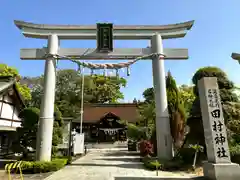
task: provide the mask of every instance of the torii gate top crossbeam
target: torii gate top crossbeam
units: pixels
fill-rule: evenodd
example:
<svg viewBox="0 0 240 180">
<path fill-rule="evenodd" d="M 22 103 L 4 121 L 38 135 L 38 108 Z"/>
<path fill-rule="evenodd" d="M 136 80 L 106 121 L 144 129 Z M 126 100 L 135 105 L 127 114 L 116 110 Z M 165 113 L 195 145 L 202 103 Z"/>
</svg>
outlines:
<svg viewBox="0 0 240 180">
<path fill-rule="evenodd" d="M 238 60 L 239 62 L 240 58 L 240 54 L 236 53 L 232 53 L 231 57 L 235 60 Z"/>
<path fill-rule="evenodd" d="M 96 25 L 54 25 L 38 24 L 30 23 L 22 21 L 15 20 L 14 22 L 17 27 L 22 31 L 23 35 L 27 37 L 43 39 L 47 39 L 50 34 L 57 34 L 59 39 L 96 39 Z M 189 29 L 190 30 L 193 25 L 194 21 L 183 22 L 183 23 L 164 25 L 130 25 L 113 25 L 113 35 L 114 39 L 130 40 L 151 39 L 152 35 L 156 33 L 161 34 L 162 39 L 167 39 L 184 37 Z"/>
</svg>

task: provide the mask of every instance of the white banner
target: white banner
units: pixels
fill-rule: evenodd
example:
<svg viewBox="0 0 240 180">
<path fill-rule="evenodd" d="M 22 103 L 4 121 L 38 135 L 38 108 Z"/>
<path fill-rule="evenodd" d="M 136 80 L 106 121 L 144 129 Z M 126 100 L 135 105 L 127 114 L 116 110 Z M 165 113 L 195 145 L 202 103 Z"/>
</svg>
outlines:
<svg viewBox="0 0 240 180">
<path fill-rule="evenodd" d="M 109 135 L 114 135 L 115 134 L 120 130 L 125 129 L 123 128 L 99 128 L 99 130 L 103 130 L 104 132 L 105 133 Z"/>
</svg>

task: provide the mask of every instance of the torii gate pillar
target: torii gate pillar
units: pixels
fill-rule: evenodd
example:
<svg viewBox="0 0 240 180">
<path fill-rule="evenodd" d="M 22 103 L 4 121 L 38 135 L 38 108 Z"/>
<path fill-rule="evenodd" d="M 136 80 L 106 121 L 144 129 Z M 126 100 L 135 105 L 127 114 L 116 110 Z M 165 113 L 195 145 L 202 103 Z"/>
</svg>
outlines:
<svg viewBox="0 0 240 180">
<path fill-rule="evenodd" d="M 48 36 L 48 53 L 52 56 L 47 57 L 45 61 L 44 82 L 44 88 L 43 95 L 41 101 L 40 113 L 38 130 L 37 137 L 36 156 L 36 160 L 42 160 L 49 161 L 51 160 L 52 142 L 53 129 L 54 119 L 54 108 L 55 96 L 56 74 L 56 57 L 53 56 L 58 54 L 59 43 L 58 36 L 55 34 Z"/>
<path fill-rule="evenodd" d="M 173 149 L 172 144 L 173 144 L 171 135 L 170 126 L 167 97 L 166 86 L 166 78 L 164 64 L 164 55 L 161 35 L 159 34 L 154 34 L 151 40 L 151 48 L 153 53 L 157 53 L 158 55 L 153 56 L 152 61 L 153 82 L 154 88 L 155 101 L 156 113 L 156 130 L 157 146 L 157 150 L 158 158 L 168 160 L 172 159 L 173 155 Z"/>
</svg>

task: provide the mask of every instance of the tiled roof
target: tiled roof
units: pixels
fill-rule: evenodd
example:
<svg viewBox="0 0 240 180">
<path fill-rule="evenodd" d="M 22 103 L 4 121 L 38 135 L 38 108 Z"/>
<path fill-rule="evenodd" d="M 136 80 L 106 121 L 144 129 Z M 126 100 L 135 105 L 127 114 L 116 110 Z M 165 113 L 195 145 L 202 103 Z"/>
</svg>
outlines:
<svg viewBox="0 0 240 180">
<path fill-rule="evenodd" d="M 16 82 L 15 81 L 12 77 L 8 76 L 0 76 L 0 92 L 4 92 L 3 91 L 11 86 L 14 86 L 12 85 Z"/>
<path fill-rule="evenodd" d="M 122 103 L 120 104 L 85 104 L 84 107 L 83 122 L 86 123 L 93 123 L 99 121 L 100 121 L 100 119 L 109 113 L 111 113 L 117 116 L 122 120 L 126 120 L 128 122 L 133 122 L 131 123 L 137 122 L 138 118 L 137 104 L 129 103 Z M 74 122 L 80 121 L 80 118 L 76 119 L 75 118 Z"/>
</svg>

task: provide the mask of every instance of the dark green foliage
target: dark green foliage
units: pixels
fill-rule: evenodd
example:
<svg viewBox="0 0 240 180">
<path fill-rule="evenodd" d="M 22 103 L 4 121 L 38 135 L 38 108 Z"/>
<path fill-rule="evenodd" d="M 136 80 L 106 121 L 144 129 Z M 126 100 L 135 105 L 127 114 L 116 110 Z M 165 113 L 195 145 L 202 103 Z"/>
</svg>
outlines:
<svg viewBox="0 0 240 180">
<path fill-rule="evenodd" d="M 145 100 L 145 102 L 149 103 L 154 102 L 154 88 L 148 88 L 143 92 L 143 96 Z"/>
<path fill-rule="evenodd" d="M 55 118 L 54 121 L 53 131 L 52 146 L 53 144 L 52 151 L 53 155 L 55 154 L 57 150 L 57 146 L 62 142 L 63 134 L 63 127 L 64 123 L 62 117 L 62 115 L 58 108 L 55 105 L 54 118 Z"/>
<path fill-rule="evenodd" d="M 231 154 L 231 158 L 232 162 L 240 164 L 240 143 L 236 145 L 231 147 L 230 150 Z"/>
<path fill-rule="evenodd" d="M 142 103 L 138 106 L 138 112 L 140 116 L 138 123 L 140 127 L 141 126 L 146 127 L 150 125 L 155 124 L 156 113 L 155 112 L 155 106 L 154 101 L 150 102 L 146 102 Z"/>
<path fill-rule="evenodd" d="M 168 72 L 168 74 L 166 78 L 167 98 L 168 98 L 168 109 L 170 121 L 171 132 L 175 145 L 175 146 L 179 148 L 184 138 L 185 118 L 185 110 L 183 105 L 181 102 L 180 95 L 177 87 L 176 82 L 172 76 L 170 72 Z"/>
<path fill-rule="evenodd" d="M 226 79 L 227 76 L 225 72 L 220 69 L 221 68 L 216 67 L 208 66 L 210 67 L 205 67 L 198 69 L 192 78 L 192 82 L 195 86 L 199 80 L 204 77 L 218 77 L 218 80 L 225 79 Z"/>
<path fill-rule="evenodd" d="M 152 132 L 151 139 L 150 137 L 151 142 L 153 145 L 153 156 L 156 156 L 157 154 L 157 144 L 156 133 L 156 129 L 155 126 Z"/>
<path fill-rule="evenodd" d="M 138 141 L 145 137 L 145 132 L 143 128 L 140 128 L 136 126 L 136 125 L 132 123 L 128 123 L 127 128 L 127 137 L 132 140 L 134 141 Z"/>
<path fill-rule="evenodd" d="M 176 156 L 175 158 L 180 160 L 186 164 L 192 164 L 193 162 L 195 151 L 194 149 L 190 148 L 181 148 L 178 153 L 179 153 L 177 158 Z"/>
<path fill-rule="evenodd" d="M 15 147 L 13 147 L 16 152 L 24 152 L 24 157 L 22 158 L 27 159 L 28 153 L 28 152 L 27 148 L 30 147 L 34 149 L 36 148 L 36 141 L 39 117 L 40 111 L 38 108 L 30 107 L 31 108 L 26 108 L 20 113 L 20 117 L 24 118 L 23 119 L 22 123 L 22 127 L 21 127 L 17 129 L 18 139 L 13 143 Z M 62 116 L 60 111 L 59 111 L 57 107 L 55 107 L 54 118 L 53 136 L 52 143 L 53 147 L 51 148 L 54 155 L 56 151 L 56 146 L 62 142 L 63 118 L 62 120 Z"/>
<path fill-rule="evenodd" d="M 152 88 L 148 88 L 143 92 L 144 102 L 139 104 L 138 108 L 139 116 L 140 114 L 139 123 L 138 121 L 139 126 L 146 127 L 153 125 L 155 125 L 155 120 L 156 116 L 155 109 L 154 92 L 154 89 Z"/>
<path fill-rule="evenodd" d="M 27 147 L 32 147 L 34 150 L 36 147 L 36 135 L 38 127 L 39 114 L 40 112 L 38 108 L 25 108 L 20 114 L 19 116 L 24 119 L 22 122 L 22 127 L 17 128 L 17 138 L 13 144 L 12 149 L 13 147 L 14 152 L 23 153 L 23 159 L 33 159 L 34 157 L 29 154 Z"/>
<path fill-rule="evenodd" d="M 155 170 L 168 171 L 172 171 L 176 170 L 177 171 L 182 170 L 186 170 L 186 168 L 183 163 L 182 161 L 175 161 L 161 162 L 155 158 L 154 158 L 147 156 L 143 158 L 142 161 L 145 168 L 151 170 Z"/>
<path fill-rule="evenodd" d="M 184 105 L 183 103 L 182 105 L 181 95 L 180 95 L 175 81 L 170 72 L 168 72 L 168 74 L 166 78 L 167 96 L 168 100 L 168 110 L 170 119 L 171 133 L 176 147 L 179 147 L 184 137 L 185 120 L 186 116 Z M 150 126 L 150 124 L 153 129 L 151 131 L 152 135 L 150 139 L 154 146 L 154 153 L 156 153 L 156 141 L 155 120 L 156 116 L 155 111 L 154 90 L 153 88 L 147 88 L 143 93 L 145 100 L 139 107 L 140 119 L 140 125 L 146 126 Z M 154 124 L 153 126 L 151 125 Z"/>
<path fill-rule="evenodd" d="M 145 157 L 144 157 L 142 161 L 145 168 L 151 170 L 155 170 L 159 169 L 158 170 L 162 169 L 161 165 L 162 166 L 160 162 L 159 161 L 148 156 L 147 156 Z"/>
<path fill-rule="evenodd" d="M 57 71 L 56 90 L 55 103 L 59 109 L 62 113 L 64 117 L 76 117 L 80 110 L 81 95 L 82 81 L 82 75 L 78 71 L 71 69 L 65 69 Z M 109 102 L 116 103 L 119 99 L 123 99 L 123 93 L 120 91 L 121 87 L 125 87 L 127 81 L 123 78 L 113 77 L 107 77 L 100 75 L 95 75 L 91 76 L 86 74 L 84 77 L 84 103 L 104 103 Z M 28 103 L 32 106 L 40 108 L 40 102 L 41 96 L 43 92 L 43 76 L 35 77 L 31 78 L 26 76 L 22 81 L 22 83 L 26 84 L 31 88 L 32 100 Z"/>
</svg>

